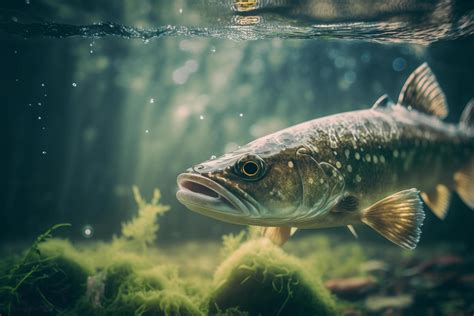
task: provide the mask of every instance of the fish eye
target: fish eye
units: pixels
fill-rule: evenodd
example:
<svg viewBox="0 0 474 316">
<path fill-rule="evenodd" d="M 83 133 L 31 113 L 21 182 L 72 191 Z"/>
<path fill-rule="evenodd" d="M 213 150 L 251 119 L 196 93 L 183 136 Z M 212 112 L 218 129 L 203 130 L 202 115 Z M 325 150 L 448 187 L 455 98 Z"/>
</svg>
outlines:
<svg viewBox="0 0 474 316">
<path fill-rule="evenodd" d="M 260 168 L 256 162 L 252 161 L 247 161 L 243 164 L 242 168 L 242 172 L 247 176 L 251 177 L 255 176 L 258 172 Z"/>
<path fill-rule="evenodd" d="M 260 179 L 263 175 L 265 171 L 265 163 L 262 158 L 256 155 L 248 155 L 244 156 L 238 160 L 235 166 L 235 173 L 240 176 L 247 180 L 256 180 Z"/>
</svg>

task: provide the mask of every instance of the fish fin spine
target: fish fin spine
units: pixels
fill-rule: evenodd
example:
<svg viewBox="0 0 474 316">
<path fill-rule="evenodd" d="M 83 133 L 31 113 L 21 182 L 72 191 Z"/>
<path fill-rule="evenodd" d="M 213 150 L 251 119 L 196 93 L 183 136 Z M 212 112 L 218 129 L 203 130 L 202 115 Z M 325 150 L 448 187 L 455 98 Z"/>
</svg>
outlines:
<svg viewBox="0 0 474 316">
<path fill-rule="evenodd" d="M 393 102 L 387 94 L 385 94 L 378 98 L 377 100 L 372 107 L 372 109 L 383 108 L 390 106 L 394 104 Z"/>
<path fill-rule="evenodd" d="M 470 208 L 474 210 L 474 158 L 471 158 L 465 167 L 458 171 L 454 175 L 454 180 L 456 191 L 465 204 L 469 206 Z"/>
<path fill-rule="evenodd" d="M 417 110 L 426 114 L 434 115 L 442 119 L 446 117 L 449 112 L 445 96 L 439 85 L 435 76 L 432 72 L 427 63 L 423 63 L 409 76 L 402 89 L 399 96 L 398 104 Z"/>
<path fill-rule="evenodd" d="M 460 125 L 465 128 L 474 128 L 474 98 L 472 98 L 468 103 L 462 113 L 460 121 Z"/>
<path fill-rule="evenodd" d="M 267 238 L 271 240 L 275 245 L 281 246 L 287 242 L 288 240 L 292 235 L 292 227 L 262 227 L 262 235 Z"/>
<path fill-rule="evenodd" d="M 347 225 L 347 227 L 353 236 L 357 239 L 359 238 L 357 233 L 353 225 Z"/>
<path fill-rule="evenodd" d="M 361 220 L 366 224 L 375 230 L 387 239 L 403 248 L 410 249 L 414 249 L 419 241 L 421 233 L 421 228 L 425 215 L 423 209 L 423 204 L 419 196 L 419 191 L 416 189 L 410 189 L 395 193 L 379 201 L 362 211 L 362 216 Z"/>
<path fill-rule="evenodd" d="M 429 192 L 421 192 L 420 194 L 423 200 L 437 217 L 442 220 L 444 220 L 447 214 L 449 208 L 451 197 L 451 193 L 449 189 L 444 185 L 438 184 L 435 189 Z"/>
<path fill-rule="evenodd" d="M 291 237 L 295 234 L 298 229 L 297 227 L 292 227 L 290 231 L 290 237 Z"/>
</svg>

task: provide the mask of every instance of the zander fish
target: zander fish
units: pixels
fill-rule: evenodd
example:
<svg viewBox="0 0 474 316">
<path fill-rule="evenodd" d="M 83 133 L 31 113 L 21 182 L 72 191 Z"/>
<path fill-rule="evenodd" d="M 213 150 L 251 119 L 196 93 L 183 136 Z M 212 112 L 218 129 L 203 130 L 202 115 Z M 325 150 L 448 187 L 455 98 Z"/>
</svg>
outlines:
<svg viewBox="0 0 474 316">
<path fill-rule="evenodd" d="M 463 113 L 459 124 L 449 124 L 440 120 L 448 115 L 446 99 L 428 65 L 424 63 L 410 75 L 401 92 L 397 103 L 392 102 L 387 95 L 381 97 L 371 109 L 348 112 L 309 121 L 258 139 L 234 151 L 194 166 L 178 176 L 177 199 L 188 208 L 199 213 L 230 223 L 263 226 L 265 235 L 278 244 L 283 244 L 296 228 L 314 228 L 347 226 L 355 233 L 352 225 L 362 223 L 367 224 L 387 239 L 404 248 L 413 249 L 418 243 L 424 216 L 422 199 L 439 218 L 445 218 L 452 191 L 456 191 L 469 208 L 474 208 L 474 101 L 469 102 Z"/>
</svg>

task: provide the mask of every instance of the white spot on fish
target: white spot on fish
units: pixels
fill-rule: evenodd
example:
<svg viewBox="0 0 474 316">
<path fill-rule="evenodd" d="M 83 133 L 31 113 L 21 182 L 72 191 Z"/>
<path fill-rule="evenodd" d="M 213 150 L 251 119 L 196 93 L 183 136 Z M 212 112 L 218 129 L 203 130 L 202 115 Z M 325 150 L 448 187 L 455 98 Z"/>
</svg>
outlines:
<svg viewBox="0 0 474 316">
<path fill-rule="evenodd" d="M 292 161 L 288 161 L 288 166 L 289 168 L 293 168 L 294 166 L 293 162 Z"/>
<path fill-rule="evenodd" d="M 362 179 L 360 175 L 356 175 L 355 179 L 357 183 L 358 182 L 361 182 Z"/>
<path fill-rule="evenodd" d="M 393 153 L 393 155 L 396 159 L 399 155 L 399 154 L 398 150 L 394 150 Z"/>
<path fill-rule="evenodd" d="M 359 153 L 355 153 L 355 158 L 356 160 L 360 160 L 360 154 Z"/>
<path fill-rule="evenodd" d="M 337 156 L 337 152 L 335 151 L 333 151 L 333 153 L 336 157 Z"/>
<path fill-rule="evenodd" d="M 365 157 L 366 161 L 370 162 L 371 160 L 371 156 L 368 154 L 366 154 Z"/>
<path fill-rule="evenodd" d="M 357 149 L 357 145 L 354 141 L 353 143 L 353 149 L 356 150 Z"/>
<path fill-rule="evenodd" d="M 339 170 L 342 166 L 342 165 L 338 160 L 336 163 L 336 166 Z"/>
<path fill-rule="evenodd" d="M 378 157 L 375 155 L 374 154 L 372 158 L 374 163 L 377 164 L 378 162 Z"/>
<path fill-rule="evenodd" d="M 341 182 L 343 179 L 343 178 L 340 174 L 338 178 Z"/>
<path fill-rule="evenodd" d="M 314 182 L 313 178 L 309 178 L 308 181 L 309 184 L 313 184 Z"/>
<path fill-rule="evenodd" d="M 351 170 L 353 170 L 351 165 L 348 165 L 347 168 L 348 171 L 351 172 L 353 171 Z"/>
<path fill-rule="evenodd" d="M 347 148 L 345 151 L 345 155 L 347 159 L 348 159 L 350 155 L 350 152 Z"/>
<path fill-rule="evenodd" d="M 320 179 L 320 183 L 323 184 L 324 182 L 324 180 L 322 179 Z"/>
<path fill-rule="evenodd" d="M 385 163 L 385 157 L 382 155 L 380 155 L 379 159 L 381 163 Z"/>
</svg>

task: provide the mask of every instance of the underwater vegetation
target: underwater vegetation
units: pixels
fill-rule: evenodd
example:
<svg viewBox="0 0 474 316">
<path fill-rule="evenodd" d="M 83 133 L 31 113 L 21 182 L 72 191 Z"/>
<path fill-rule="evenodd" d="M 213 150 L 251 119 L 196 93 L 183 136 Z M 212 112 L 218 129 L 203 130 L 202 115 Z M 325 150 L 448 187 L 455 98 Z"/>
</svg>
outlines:
<svg viewBox="0 0 474 316">
<path fill-rule="evenodd" d="M 274 315 L 288 314 L 303 315 L 335 315 L 335 303 L 333 299 L 320 281 L 309 274 L 294 257 L 288 255 L 281 249 L 272 244 L 269 239 L 254 239 L 245 243 L 220 265 L 215 274 L 215 286 L 211 293 L 209 304 L 209 314 L 215 314 L 223 309 L 238 308 L 247 312 L 251 315 L 263 314 Z"/>
<path fill-rule="evenodd" d="M 309 311 L 313 314 L 330 315 L 335 314 L 335 301 L 319 280 L 308 274 L 296 258 L 289 255 L 266 239 L 256 239 L 256 231 L 243 232 L 236 236 L 225 236 L 220 257 L 226 257 L 215 273 L 214 279 L 198 282 L 193 282 L 180 278 L 176 267 L 153 246 L 159 226 L 156 219 L 170 209 L 160 203 L 160 192 L 156 189 L 151 201 L 147 202 L 142 198 L 137 188 L 133 188 L 138 210 L 137 215 L 123 225 L 121 235 L 114 237 L 110 243 L 97 243 L 93 245 L 72 245 L 70 241 L 52 237 L 55 231 L 70 226 L 66 224 L 55 225 L 38 238 L 22 257 L 2 261 L 2 277 L 0 281 L 0 313 L 7 315 L 48 315 L 53 314 L 70 315 L 195 315 L 214 314 L 227 315 L 282 314 L 298 311 L 302 314 Z"/>
<path fill-rule="evenodd" d="M 391 254 L 381 247 L 379 253 L 373 250 L 367 251 L 354 241 L 315 236 L 294 239 L 281 248 L 261 236 L 257 227 L 250 227 L 238 233 L 223 236 L 221 245 L 212 242 L 194 241 L 171 246 L 157 245 L 156 234 L 159 229 L 158 218 L 168 211 L 169 207 L 160 203 L 160 192 L 156 189 L 150 202 L 143 199 L 137 188 L 133 188 L 138 210 L 134 217 L 122 225 L 122 231 L 109 242 L 72 243 L 68 240 L 52 237 L 57 231 L 69 229 L 69 224 L 55 225 L 39 236 L 21 256 L 6 256 L 0 260 L 0 315 L 301 315 L 378 314 L 389 311 L 396 315 L 425 312 L 428 305 L 434 313 L 453 314 L 472 309 L 474 290 L 471 279 L 473 258 L 447 254 L 441 250 L 431 254 L 432 259 L 421 261 L 412 252 L 396 250 Z M 462 293 L 462 297 L 445 292 L 446 284 Z M 420 249 L 420 258 L 428 258 L 430 254 Z"/>
</svg>

